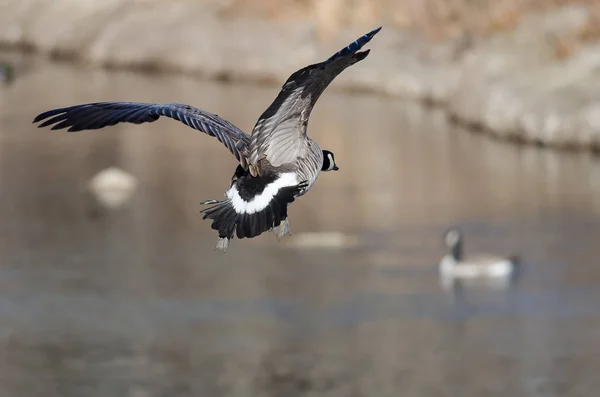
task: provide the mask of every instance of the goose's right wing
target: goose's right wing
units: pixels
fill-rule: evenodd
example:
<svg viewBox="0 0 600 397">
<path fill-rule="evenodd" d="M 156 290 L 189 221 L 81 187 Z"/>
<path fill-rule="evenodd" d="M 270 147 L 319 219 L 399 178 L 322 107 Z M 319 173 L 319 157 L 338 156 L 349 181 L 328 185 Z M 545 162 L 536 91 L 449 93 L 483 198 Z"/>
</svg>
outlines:
<svg viewBox="0 0 600 397">
<path fill-rule="evenodd" d="M 366 58 L 370 50 L 358 51 L 366 44 L 380 31 L 381 27 L 364 35 L 323 62 L 307 66 L 293 73 L 285 83 L 277 97 L 265 112 L 261 115 L 252 132 L 249 159 L 250 165 L 256 166 L 259 160 L 264 157 L 274 166 L 296 161 L 296 157 L 304 157 L 308 148 L 306 137 L 306 128 L 310 114 L 317 100 L 330 83 L 344 70 L 350 66 Z"/>
<path fill-rule="evenodd" d="M 67 128 L 69 132 L 98 129 L 124 122 L 138 124 L 157 121 L 161 115 L 180 121 L 190 127 L 214 137 L 226 146 L 245 167 L 245 158 L 244 154 L 249 145 L 250 137 L 233 124 L 219 116 L 185 104 L 154 104 L 135 102 L 98 102 L 67 107 L 51 110 L 38 115 L 33 122 L 35 123 L 46 120 L 38 126 L 43 127 L 54 124 L 52 130 Z"/>
</svg>

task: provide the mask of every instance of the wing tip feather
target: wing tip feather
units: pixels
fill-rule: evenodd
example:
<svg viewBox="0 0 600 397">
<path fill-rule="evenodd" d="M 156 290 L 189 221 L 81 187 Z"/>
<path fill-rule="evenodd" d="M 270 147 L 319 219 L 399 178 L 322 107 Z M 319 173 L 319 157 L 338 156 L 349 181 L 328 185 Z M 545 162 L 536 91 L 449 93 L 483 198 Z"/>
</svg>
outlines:
<svg viewBox="0 0 600 397">
<path fill-rule="evenodd" d="M 333 60 L 339 57 L 343 57 L 349 55 L 353 55 L 371 40 L 382 28 L 382 26 L 380 26 L 365 34 L 336 53 L 327 60 L 329 61 Z"/>
</svg>

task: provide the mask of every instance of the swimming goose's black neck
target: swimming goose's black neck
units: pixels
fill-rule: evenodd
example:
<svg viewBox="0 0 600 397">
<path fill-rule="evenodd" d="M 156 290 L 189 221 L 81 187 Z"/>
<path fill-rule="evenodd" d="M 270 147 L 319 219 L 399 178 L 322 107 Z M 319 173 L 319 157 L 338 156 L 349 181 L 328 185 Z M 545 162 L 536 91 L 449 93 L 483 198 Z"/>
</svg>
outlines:
<svg viewBox="0 0 600 397">
<path fill-rule="evenodd" d="M 463 254 L 462 245 L 462 241 L 457 241 L 450 249 L 450 253 L 454 260 L 458 262 L 458 261 L 462 260 Z"/>
</svg>

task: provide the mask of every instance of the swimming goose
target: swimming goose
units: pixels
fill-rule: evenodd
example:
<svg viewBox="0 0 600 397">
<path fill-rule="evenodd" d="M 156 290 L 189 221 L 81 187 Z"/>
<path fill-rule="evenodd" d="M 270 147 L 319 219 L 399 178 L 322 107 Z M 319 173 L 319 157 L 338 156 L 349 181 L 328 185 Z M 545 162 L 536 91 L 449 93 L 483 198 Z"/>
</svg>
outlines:
<svg viewBox="0 0 600 397">
<path fill-rule="evenodd" d="M 225 253 L 235 235 L 238 239 L 255 237 L 266 231 L 273 230 L 279 238 L 291 234 L 288 218 L 287 208 L 296 198 L 306 194 L 315 182 L 321 171 L 338 171 L 332 151 L 321 149 L 318 144 L 307 136 L 307 124 L 312 110 L 319 97 L 336 76 L 350 66 L 366 58 L 371 50 L 358 51 L 380 31 L 380 27 L 359 38 L 324 61 L 304 67 L 291 75 L 284 84 L 277 97 L 260 117 L 249 135 L 219 116 L 185 104 L 154 104 L 134 102 L 101 102 L 78 105 L 51 110 L 38 115 L 33 122 L 45 121 L 38 127 L 52 126 L 52 130 L 67 128 L 69 132 L 98 129 L 124 122 L 137 124 L 156 121 L 162 116 L 174 119 L 218 139 L 235 157 L 239 163 L 233 175 L 224 200 L 210 200 L 200 203 L 210 206 L 202 210 L 203 219 L 212 219 L 212 229 L 217 230 L 219 236 L 216 248 Z"/>
<path fill-rule="evenodd" d="M 509 258 L 486 255 L 477 255 L 464 258 L 462 250 L 463 237 L 459 229 L 455 228 L 450 228 L 444 235 L 444 242 L 450 252 L 443 257 L 439 265 L 439 269 L 441 276 L 447 279 L 473 279 L 480 278 L 504 280 L 512 277 L 514 273 L 516 264 L 516 258 Z"/>
</svg>

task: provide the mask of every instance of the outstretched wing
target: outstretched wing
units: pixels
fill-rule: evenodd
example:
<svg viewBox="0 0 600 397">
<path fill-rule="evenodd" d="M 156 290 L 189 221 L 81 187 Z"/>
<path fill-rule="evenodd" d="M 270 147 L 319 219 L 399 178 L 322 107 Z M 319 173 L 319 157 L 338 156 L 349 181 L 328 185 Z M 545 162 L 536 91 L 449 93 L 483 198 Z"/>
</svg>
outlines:
<svg viewBox="0 0 600 397">
<path fill-rule="evenodd" d="M 313 107 L 322 93 L 335 77 L 348 67 L 362 60 L 369 54 L 369 50 L 357 52 L 367 43 L 382 29 L 380 27 L 364 35 L 323 62 L 307 66 L 293 73 L 285 83 L 275 100 L 261 116 L 252 131 L 249 156 L 249 164 L 256 167 L 259 160 L 264 157 L 274 166 L 295 161 L 300 156 L 305 156 L 308 149 L 308 143 L 306 139 L 306 129 L 308 120 Z"/>
<path fill-rule="evenodd" d="M 45 120 L 39 127 L 45 127 L 53 124 L 52 130 L 67 128 L 69 132 L 98 129 L 124 122 L 138 124 L 156 121 L 161 116 L 169 117 L 216 138 L 232 152 L 240 162 L 245 162 L 243 154 L 249 145 L 250 137 L 233 124 L 216 115 L 185 104 L 152 104 L 136 102 L 98 102 L 67 107 L 51 110 L 38 115 L 32 122 L 36 123 Z"/>
</svg>

